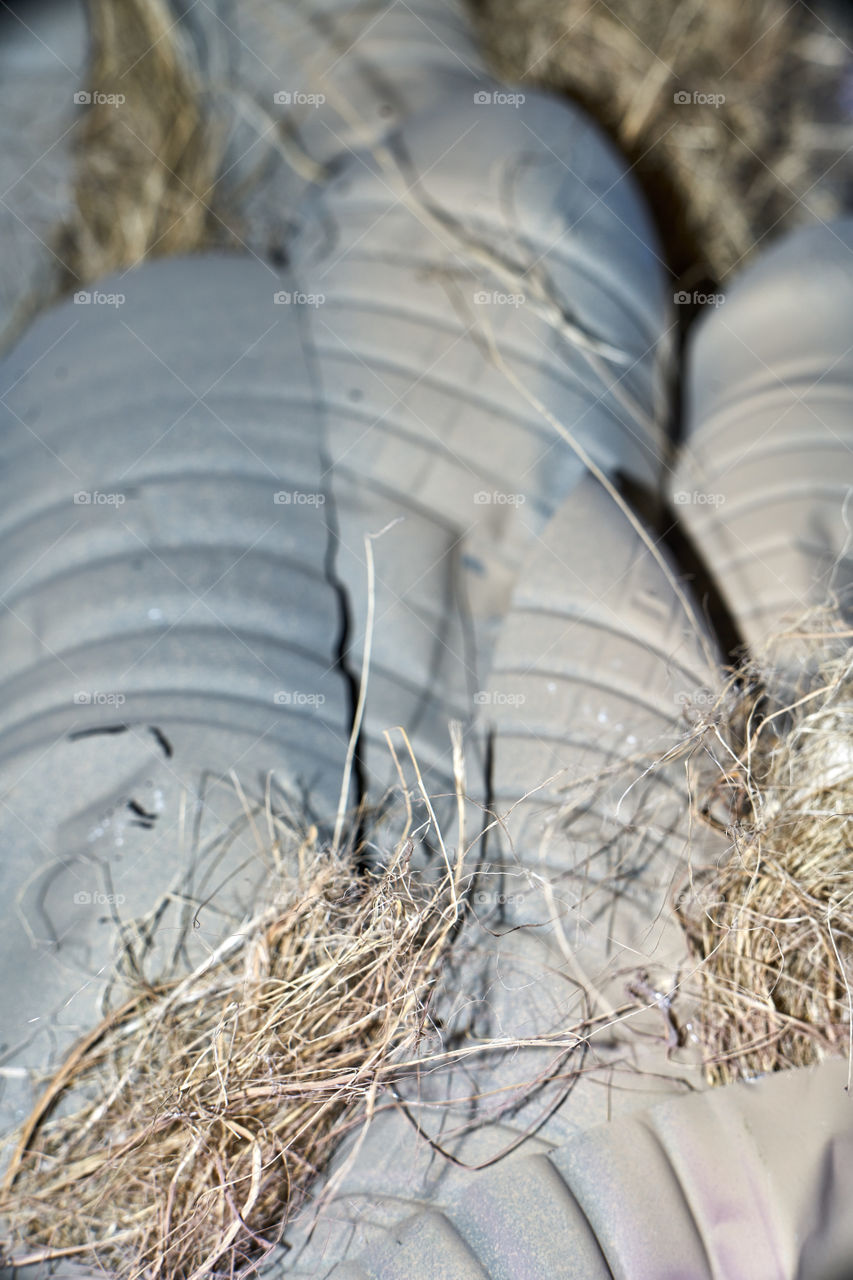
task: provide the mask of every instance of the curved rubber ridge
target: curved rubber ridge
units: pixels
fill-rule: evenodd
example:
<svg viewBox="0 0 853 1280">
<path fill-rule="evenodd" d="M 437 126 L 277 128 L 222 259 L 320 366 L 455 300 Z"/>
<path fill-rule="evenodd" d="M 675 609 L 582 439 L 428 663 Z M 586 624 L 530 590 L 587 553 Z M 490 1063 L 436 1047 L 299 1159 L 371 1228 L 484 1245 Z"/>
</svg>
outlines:
<svg viewBox="0 0 853 1280">
<path fill-rule="evenodd" d="M 218 184 L 219 207 L 238 214 L 240 242 L 263 257 L 272 250 L 287 253 L 289 228 L 307 189 L 352 152 L 379 143 L 412 114 L 469 84 L 488 93 L 500 87 L 487 72 L 461 6 L 422 0 L 389 6 L 382 0 L 331 0 L 331 4 L 302 0 L 283 6 L 275 0 L 214 0 L 202 6 L 175 2 L 173 35 L 184 52 L 213 128 L 214 146 L 224 145 Z"/>
<path fill-rule="evenodd" d="M 489 668 L 494 640 L 525 558 L 551 516 L 584 473 L 584 465 L 535 404 L 540 400 L 609 473 L 621 469 L 652 489 L 658 484 L 664 447 L 661 402 L 668 300 L 649 219 L 621 159 L 579 110 L 532 92 L 519 110 L 476 103 L 473 80 L 389 134 L 386 148 L 345 157 L 332 179 L 305 203 L 292 260 L 306 298 L 318 299 L 311 316 L 310 353 L 322 389 L 340 537 L 335 567 L 353 602 L 351 667 L 360 667 L 366 619 L 364 534 L 388 530 L 376 544 L 376 616 L 366 736 L 380 743 L 380 754 L 366 752 L 371 774 L 393 777 L 380 731 L 398 722 L 407 725 L 429 786 L 446 790 L 452 779 L 447 715 L 469 721 Z M 592 359 L 572 335 L 578 326 L 612 354 Z"/>
<path fill-rule="evenodd" d="M 664 759 L 686 732 L 685 706 L 693 698 L 710 698 L 718 680 L 712 643 L 688 597 L 679 600 L 670 578 L 606 491 L 589 477 L 568 497 L 529 559 L 500 636 L 484 711 L 494 729 L 493 802 L 507 839 L 494 841 L 485 883 L 485 904 L 495 903 L 510 948 L 518 925 L 534 926 L 541 946 L 550 935 L 554 968 L 591 984 L 606 1008 L 607 996 L 618 1006 L 631 973 L 649 966 L 673 978 L 684 957 L 681 936 L 669 900 L 692 864 L 725 851 L 725 842 L 705 842 L 691 830 L 683 761 L 667 766 Z M 615 1027 L 610 1052 L 621 1052 L 625 1036 Z"/>
<path fill-rule="evenodd" d="M 293 546 L 267 540 L 259 494 L 266 469 L 290 493 L 320 494 L 335 508 L 335 537 L 340 538 L 331 578 L 322 506 L 290 502 L 308 568 L 298 587 L 319 604 L 304 613 L 319 619 L 341 585 L 353 604 L 349 669 L 357 670 L 365 617 L 363 535 L 405 516 L 377 545 L 377 631 L 367 719 L 368 760 L 376 760 L 381 728 L 401 721 L 410 729 L 429 786 L 449 777 L 446 718 L 470 718 L 515 581 L 552 514 L 583 476 L 583 465 L 526 398 L 488 358 L 484 338 L 548 409 L 567 422 L 601 465 L 653 487 L 661 465 L 661 379 L 668 304 L 648 218 L 621 161 L 579 111 L 532 93 L 522 117 L 482 110 L 476 76 L 386 138 L 393 174 L 382 156 L 347 153 L 334 179 L 302 207 L 302 231 L 293 249 L 297 284 L 258 267 L 256 296 L 236 303 L 219 265 L 182 265 L 198 274 L 152 333 L 126 311 L 98 330 L 101 403 L 87 422 L 83 396 L 88 368 L 76 366 L 70 398 L 67 369 L 53 349 L 41 356 L 41 400 L 31 402 L 30 368 L 19 352 L 7 383 L 21 422 L 66 423 L 49 443 L 91 489 L 106 490 L 105 475 L 138 482 L 140 542 L 171 569 L 184 537 L 195 547 L 208 538 L 217 558 L 235 539 L 258 548 L 258 565 L 291 565 Z M 185 637 L 167 655 L 172 684 L 144 680 L 144 651 L 131 650 L 130 721 L 118 748 L 105 736 L 74 738 L 39 768 L 54 781 L 79 755 L 103 767 L 105 749 L 115 749 L 107 797 L 158 782 L 149 753 L 163 745 L 137 719 L 149 704 L 159 713 L 155 728 L 170 743 L 194 722 L 191 746 L 173 758 L 197 761 L 217 704 L 225 717 L 259 708 L 263 679 L 237 654 L 238 643 L 258 657 L 258 636 L 281 637 L 281 668 L 312 657 L 281 617 L 293 602 L 278 582 L 278 611 L 267 627 L 253 585 L 251 604 L 214 584 L 229 622 L 223 648 L 203 643 L 199 617 L 147 619 Z M 531 1032 L 572 1014 L 563 990 L 539 982 L 535 999 L 528 991 L 554 962 L 550 929 L 489 941 L 485 957 L 472 945 L 458 990 L 480 993 L 484 1028 L 519 1024 Z M 82 547 L 95 563 L 131 562 L 130 541 L 92 500 L 93 526 L 77 542 L 53 530 L 66 479 L 50 480 L 35 515 L 11 501 L 9 543 L 26 556 L 21 530 L 37 533 L 53 561 L 30 566 L 34 617 L 40 592 L 63 571 L 79 592 L 86 582 Z M 38 886 L 52 930 L 72 920 L 64 895 L 70 866 L 116 875 L 101 796 L 57 827 L 71 855 L 61 874 Z M 299 738 L 298 765 L 328 757 L 328 774 L 311 789 L 319 804 L 330 801 L 328 779 L 342 758 L 340 679 L 310 724 L 329 735 L 313 750 L 313 737 L 287 710 L 256 746 L 280 729 L 285 767 Z M 99 671 L 112 681 L 125 670 L 127 645 L 139 645 L 143 632 L 128 626 L 92 641 L 108 612 L 102 604 L 75 611 L 77 640 L 97 653 Z M 36 663 L 9 728 L 32 720 L 53 727 L 70 675 L 46 679 Z M 496 1115 L 487 1135 L 456 1143 L 450 1122 L 439 1133 L 472 1163 L 476 1147 L 517 1140 L 527 1123 L 526 1099 Z M 202 710 L 199 697 L 180 695 L 190 669 L 211 687 L 216 670 L 239 687 Z M 106 415 L 123 411 L 128 384 L 145 386 L 145 402 L 117 432 L 105 432 Z M 139 903 L 142 854 L 151 830 L 135 846 L 120 892 Z M 95 970 L 103 960 L 103 941 L 73 930 L 79 958 Z M 332 668 L 334 627 L 316 651 L 317 695 Z M 30 463 L 27 437 L 13 451 L 30 493 L 42 465 Z M 572 332 L 577 325 L 611 353 L 591 362 Z M 282 367 L 269 356 L 272 333 L 302 359 Z M 223 351 L 258 360 L 251 377 L 235 377 Z M 218 476 L 194 455 L 215 435 Z M 94 702 L 82 721 L 89 729 L 113 730 Z M 250 457 L 226 439 L 235 413 Z M 513 1083 L 500 1061 L 489 1070 L 495 1089 Z M 334 470 L 327 484 L 317 442 L 327 441 Z M 409 1198 L 419 1199 L 423 1165 L 412 1165 Z M 309 409 L 319 387 L 328 412 L 319 424 Z M 219 734 L 209 734 L 216 761 L 232 753 Z M 127 294 L 158 270 L 150 267 L 128 279 Z M 231 740 L 242 764 L 248 747 L 236 730 Z M 156 763 L 186 784 L 171 756 Z M 102 449 L 96 465 L 85 447 L 94 436 Z M 523 301 L 505 301 L 520 279 Z M 92 596 L 116 590 L 111 575 Z M 555 1118 L 553 1132 L 562 1134 L 566 1117 Z"/>
<path fill-rule="evenodd" d="M 225 23 L 214 23 L 204 11 L 190 15 L 190 20 L 225 47 L 233 86 L 262 104 L 277 107 L 277 113 L 297 135 L 300 147 L 318 164 L 326 164 L 345 151 L 380 139 L 401 120 L 432 104 L 470 78 L 492 86 L 462 7 L 428 0 L 390 6 L 378 0 L 300 0 L 283 8 L 272 0 L 251 0 L 249 4 L 229 7 Z M 272 105 L 273 94 L 284 94 L 284 101 Z M 210 76 L 215 89 L 224 77 Z"/>
<path fill-rule="evenodd" d="M 297 1275 L 325 1275 L 326 1262 L 359 1260 L 370 1276 L 420 1275 L 410 1258 L 390 1265 L 413 1205 L 440 1205 L 490 1276 L 605 1275 L 599 1227 L 593 1229 L 540 1156 L 576 1133 L 704 1084 L 690 1053 L 671 1056 L 666 1026 L 651 998 L 639 1000 L 629 1019 L 606 1016 L 626 1003 L 626 985 L 644 969 L 662 992 L 669 990 L 685 957 L 682 936 L 668 902 L 688 867 L 688 806 L 681 765 L 643 777 L 651 760 L 636 756 L 644 747 L 661 756 L 680 739 L 686 698 L 709 691 L 715 679 L 712 643 L 692 625 L 663 570 L 609 495 L 589 477 L 578 484 L 541 535 L 520 572 L 479 711 L 493 727 L 493 806 L 503 823 L 492 833 L 472 896 L 472 912 L 430 1007 L 452 1043 L 471 1047 L 493 1037 L 522 1043 L 519 1051 L 483 1053 L 401 1087 L 406 1109 L 391 1104 L 374 1119 L 351 1167 L 348 1141 L 334 1163 L 345 1171 L 313 1239 L 304 1243 L 299 1223 L 289 1236 Z M 603 1016 L 583 1059 L 525 1042 L 552 1032 L 558 1042 L 589 1013 Z M 558 769 L 592 777 L 567 830 L 560 819 L 567 794 L 555 783 L 522 800 Z M 694 841 L 694 861 L 726 850 Z M 576 1260 L 552 1269 L 572 1239 Z M 555 1196 L 547 1232 L 538 1209 Z M 520 1150 L 490 1170 L 488 1163 L 511 1146 Z M 567 1095 L 564 1087 L 576 1068 L 583 1068 Z"/>
<path fill-rule="evenodd" d="M 189 926 L 190 952 L 202 958 L 248 911 L 265 870 L 236 780 L 255 804 L 269 791 L 280 813 L 300 806 L 328 823 L 336 810 L 351 716 L 351 692 L 336 662 L 342 622 L 338 586 L 329 573 L 329 499 L 313 382 L 301 356 L 298 314 L 273 298 L 290 281 L 246 258 L 210 257 L 154 263 L 104 283 L 88 305 L 68 301 L 40 318 L 0 366 L 4 456 L 0 485 L 0 639 L 4 659 L 0 721 L 0 893 L 7 907 L 0 939 L 0 967 L 20 979 L 2 984 L 0 1011 L 10 1062 L 40 1070 L 98 1018 L 98 1003 L 115 945 L 115 919 L 163 910 L 160 941 L 147 960 L 153 970 L 167 959 L 172 939 Z M 3 1127 L 25 1114 L 28 1082 L 12 1076 L 3 1083 Z"/>
<path fill-rule="evenodd" d="M 850 1226 L 842 1191 L 848 1186 L 853 1133 L 844 1083 L 847 1065 L 833 1061 L 817 1068 L 796 1070 L 686 1098 L 671 1099 L 648 1110 L 590 1130 L 544 1155 L 509 1157 L 465 1186 L 455 1174 L 441 1199 L 441 1215 L 434 1207 L 413 1218 L 356 1262 L 328 1272 L 333 1280 L 429 1280 L 438 1275 L 490 1276 L 490 1280 L 599 1280 L 840 1280 L 849 1261 Z"/>
<path fill-rule="evenodd" d="M 494 793 L 497 803 L 514 806 L 508 829 L 518 834 L 532 824 L 538 835 L 555 804 L 565 803 L 575 780 L 590 772 L 594 779 L 608 763 L 628 762 L 642 752 L 662 755 L 680 739 L 686 726 L 685 706 L 694 696 L 708 695 L 717 679 L 714 644 L 686 588 L 678 599 L 674 567 L 668 575 L 610 496 L 591 477 L 583 481 L 561 507 L 528 560 L 499 636 L 485 712 L 495 729 Z M 636 801 L 628 796 L 621 807 L 626 821 Z M 624 776 L 615 778 L 613 787 L 626 786 Z M 663 770 L 659 779 L 666 789 L 668 775 Z"/>
<path fill-rule="evenodd" d="M 700 322 L 689 346 L 686 435 L 683 457 L 669 490 L 679 513 L 711 569 L 749 643 L 759 648 L 772 631 L 836 592 L 845 615 L 850 612 L 853 583 L 850 500 L 853 483 L 853 436 L 849 408 L 853 385 L 853 358 L 848 345 L 853 315 L 853 219 L 800 230 L 782 239 L 742 274 L 722 305 Z"/>
<path fill-rule="evenodd" d="M 322 470 L 310 384 L 300 378 L 295 316 L 273 302 L 276 274 L 240 258 L 159 263 L 125 277 L 121 305 L 62 305 L 36 325 L 3 366 L 5 475 L 0 533 L 4 549 L 0 578 L 10 695 L 4 701 L 0 735 L 46 715 L 54 732 L 103 722 L 104 703 L 84 696 L 105 690 L 129 700 L 157 689 L 172 695 L 178 719 L 183 695 L 205 696 L 207 716 L 225 726 L 238 698 L 256 706 L 257 733 L 266 737 L 271 764 L 288 750 L 289 730 L 274 744 L 293 707 L 316 712 L 306 725 L 303 747 L 339 765 L 346 733 L 343 687 L 334 670 L 338 607 L 323 564 L 328 540 Z M 129 386 L 145 392 L 135 403 L 126 401 Z M 226 699 L 227 713 L 216 715 L 217 696 Z M 119 293 L 118 281 L 107 282 L 103 294 Z M 306 688 L 292 686 L 291 665 Z"/>
</svg>

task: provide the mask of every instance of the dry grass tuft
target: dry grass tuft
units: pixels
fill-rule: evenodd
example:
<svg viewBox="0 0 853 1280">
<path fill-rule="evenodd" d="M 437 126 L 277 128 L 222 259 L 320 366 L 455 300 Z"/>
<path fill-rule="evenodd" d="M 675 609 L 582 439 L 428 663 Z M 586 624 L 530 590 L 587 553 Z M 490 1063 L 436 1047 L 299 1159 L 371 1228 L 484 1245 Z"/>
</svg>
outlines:
<svg viewBox="0 0 853 1280">
<path fill-rule="evenodd" d="M 692 877 L 689 888 L 679 893 L 676 906 L 694 958 L 702 1011 L 698 1031 L 710 1083 L 718 1084 L 786 1068 L 814 1064 L 825 1057 L 851 1051 L 851 983 L 853 979 L 853 853 L 850 834 L 853 815 L 853 654 L 849 633 L 839 626 L 784 637 L 763 660 L 738 673 L 724 692 L 712 716 L 697 729 L 697 739 L 714 763 L 716 776 L 698 805 L 704 814 L 720 812 L 733 842 L 730 855 L 723 865 Z M 806 673 L 794 685 L 784 673 L 798 668 Z"/>
<path fill-rule="evenodd" d="M 222 222 L 214 211 L 214 187 L 223 148 L 200 88 L 181 46 L 174 13 L 165 0 L 87 0 L 93 52 L 87 80 L 90 91 L 103 95 L 124 95 L 120 106 L 96 100 L 88 107 L 76 140 L 75 211 L 61 235 L 60 254 L 74 283 L 95 281 L 107 273 L 134 265 L 149 256 L 163 256 L 195 251 L 225 239 Z"/>
<path fill-rule="evenodd" d="M 427 1028 L 430 988 L 460 911 L 455 867 L 430 886 L 410 870 L 412 842 L 407 839 L 381 873 L 356 875 L 352 858 L 316 848 L 314 831 L 298 851 L 299 870 L 268 909 L 256 915 L 191 974 L 158 987 L 141 987 L 77 1046 L 53 1080 L 26 1125 L 5 1180 L 0 1212 L 10 1229 L 6 1255 L 17 1264 L 55 1256 L 87 1255 L 119 1278 L 233 1276 L 274 1245 L 357 1109 L 369 1119 L 374 1097 L 405 1051 L 415 1046 Z"/>
</svg>

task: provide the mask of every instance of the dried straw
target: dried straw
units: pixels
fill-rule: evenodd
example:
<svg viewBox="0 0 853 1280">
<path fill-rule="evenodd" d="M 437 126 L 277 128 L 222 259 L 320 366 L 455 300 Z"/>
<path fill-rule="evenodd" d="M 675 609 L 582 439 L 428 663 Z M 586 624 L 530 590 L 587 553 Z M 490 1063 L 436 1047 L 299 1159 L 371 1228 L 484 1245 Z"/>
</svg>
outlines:
<svg viewBox="0 0 853 1280">
<path fill-rule="evenodd" d="M 411 872 L 412 841 L 407 839 L 382 871 L 356 876 L 352 849 L 338 855 L 319 849 L 312 829 L 298 851 L 299 874 L 287 880 L 276 901 L 253 918 L 190 975 L 160 986 L 141 987 L 74 1049 L 30 1116 L 7 1172 L 0 1210 L 10 1229 L 6 1255 L 12 1265 L 72 1254 L 91 1255 L 115 1276 L 173 1278 L 230 1275 L 274 1246 L 357 1109 L 369 1117 L 376 1090 L 425 1032 L 434 973 L 458 919 L 457 867 L 431 885 Z"/>
<path fill-rule="evenodd" d="M 839 624 L 813 627 L 783 637 L 758 661 L 734 675 L 710 716 L 698 725 L 692 745 L 701 747 L 702 773 L 712 760 L 714 776 L 696 803 L 704 817 L 728 828 L 732 851 L 722 864 L 697 875 L 677 894 L 676 907 L 697 967 L 692 981 L 700 993 L 702 1013 L 696 1031 L 704 1052 L 707 1077 L 713 1085 L 819 1061 L 829 1055 L 851 1052 L 851 981 L 853 977 L 853 862 L 850 824 L 853 813 L 853 656 L 849 632 Z"/>
<path fill-rule="evenodd" d="M 98 95 L 88 107 L 76 140 L 75 209 L 60 237 L 60 256 L 67 266 L 69 283 L 92 282 L 111 272 L 137 264 L 145 258 L 190 252 L 230 240 L 216 198 L 215 183 L 224 146 L 197 78 L 180 40 L 181 28 L 167 0 L 87 0 L 92 52 L 87 79 L 89 88 Z M 108 101 L 109 95 L 121 95 L 123 101 L 118 109 Z"/>
<path fill-rule="evenodd" d="M 136 986 L 72 1052 L 51 1081 L 19 1137 L 0 1196 L 6 1266 L 77 1255 L 126 1280 L 243 1275 L 276 1245 L 346 1132 L 369 1123 L 381 1097 L 425 1061 L 437 1067 L 466 1057 L 518 1052 L 521 1042 L 488 1039 L 449 1048 L 431 1025 L 431 999 L 464 911 L 472 877 L 444 845 L 413 757 L 417 785 L 442 855 L 431 878 L 412 871 L 412 809 L 407 789 L 407 826 L 394 854 L 373 872 L 361 870 L 352 843 L 322 845 L 313 827 L 292 850 L 292 873 L 269 884 L 265 905 L 189 975 Z M 738 671 L 684 746 L 704 783 L 694 802 L 706 820 L 728 827 L 732 852 L 720 866 L 693 875 L 674 903 L 696 966 L 682 987 L 694 986 L 702 1012 L 695 1026 L 710 1083 L 718 1084 L 850 1051 L 853 948 L 853 873 L 848 826 L 853 798 L 853 655 L 849 633 L 837 625 L 782 641 L 760 661 Z M 566 1081 L 583 1068 L 581 1051 L 600 1027 L 634 1017 L 637 1002 L 526 1043 L 565 1051 Z M 458 733 L 454 741 L 461 830 L 464 825 L 464 779 Z"/>
</svg>

